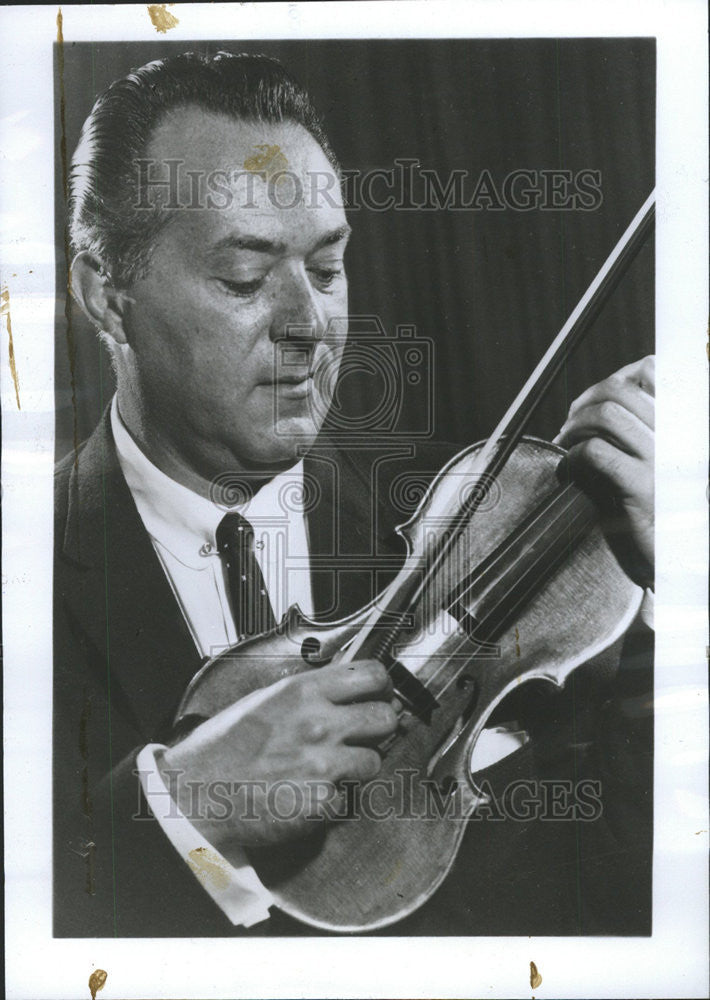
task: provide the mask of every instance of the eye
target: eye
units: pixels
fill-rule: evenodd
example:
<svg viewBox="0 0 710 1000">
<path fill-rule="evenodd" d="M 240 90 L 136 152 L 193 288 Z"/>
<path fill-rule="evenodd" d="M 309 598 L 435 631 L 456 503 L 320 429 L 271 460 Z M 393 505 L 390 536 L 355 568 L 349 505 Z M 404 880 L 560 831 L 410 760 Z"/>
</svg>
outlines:
<svg viewBox="0 0 710 1000">
<path fill-rule="evenodd" d="M 224 289 L 229 294 L 236 297 L 248 297 L 255 293 L 263 284 L 264 278 L 262 277 L 246 282 L 237 282 L 225 279 L 217 279 L 219 283 Z"/>
<path fill-rule="evenodd" d="M 343 269 L 339 267 L 335 268 L 327 267 L 310 267 L 309 272 L 313 278 L 316 285 L 324 290 L 330 288 L 343 274 Z"/>
</svg>

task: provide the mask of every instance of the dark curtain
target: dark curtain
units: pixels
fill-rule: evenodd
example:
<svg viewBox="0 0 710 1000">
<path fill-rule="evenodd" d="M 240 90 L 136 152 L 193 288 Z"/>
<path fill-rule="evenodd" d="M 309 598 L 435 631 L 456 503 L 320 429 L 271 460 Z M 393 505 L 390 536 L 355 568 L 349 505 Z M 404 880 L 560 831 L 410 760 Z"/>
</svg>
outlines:
<svg viewBox="0 0 710 1000">
<path fill-rule="evenodd" d="M 180 43 L 65 43 L 63 80 L 57 79 L 57 109 L 64 94 L 65 143 L 70 157 L 83 122 L 101 88 L 133 67 L 182 49 L 258 51 L 278 57 L 307 86 L 323 116 L 328 134 L 345 170 L 392 169 L 395 159 L 412 159 L 444 181 L 454 170 L 466 170 L 468 196 L 485 170 L 497 186 L 513 170 L 600 171 L 602 202 L 592 211 L 561 209 L 385 210 L 352 207 L 349 220 L 355 230 L 348 258 L 351 314 L 378 317 L 391 343 L 402 343 L 401 326 L 413 328 L 428 349 L 415 356 L 393 347 L 400 366 L 396 412 L 381 403 L 389 389 L 380 370 L 354 365 L 339 398 L 342 411 L 363 416 L 372 433 L 426 433 L 432 407 L 437 439 L 465 443 L 487 436 L 654 184 L 655 46 L 652 38 L 552 40 L 402 40 Z M 537 417 L 532 432 L 551 438 L 561 424 L 571 400 L 587 386 L 653 349 L 653 241 L 642 251 L 587 338 L 559 378 Z M 65 315 L 66 275 L 60 117 L 57 113 L 57 340 L 56 363 L 57 453 L 59 458 L 90 433 L 113 388 L 110 365 L 91 327 L 71 303 Z"/>
</svg>

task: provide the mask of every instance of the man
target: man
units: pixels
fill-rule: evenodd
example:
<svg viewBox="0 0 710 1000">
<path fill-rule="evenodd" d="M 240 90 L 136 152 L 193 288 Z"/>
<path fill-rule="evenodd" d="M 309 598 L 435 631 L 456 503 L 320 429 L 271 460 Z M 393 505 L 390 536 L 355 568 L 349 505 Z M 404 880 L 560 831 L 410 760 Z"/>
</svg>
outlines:
<svg viewBox="0 0 710 1000">
<path fill-rule="evenodd" d="M 337 619 L 370 601 L 402 557 L 387 490 L 406 463 L 391 462 L 378 486 L 373 518 L 367 452 L 332 448 L 321 434 L 347 332 L 347 289 L 344 260 L 349 231 L 339 191 L 337 162 L 306 95 L 272 59 L 224 54 L 208 59 L 189 54 L 144 67 L 115 84 L 100 98 L 85 126 L 72 171 L 72 292 L 111 350 L 118 391 L 92 438 L 57 469 L 55 578 L 55 932 L 62 935 L 175 935 L 303 932 L 308 929 L 279 913 L 250 863 L 249 849 L 275 845 L 284 851 L 326 816 L 326 803 L 316 801 L 293 816 L 275 808 L 271 790 L 286 780 L 301 789 L 374 778 L 382 764 L 378 747 L 398 729 L 398 705 L 388 673 L 378 661 L 335 663 L 272 683 L 184 733 L 173 725 L 182 694 L 204 659 L 279 620 L 290 604 Z M 611 933 L 622 910 L 621 931 L 647 929 L 648 810 L 645 801 L 634 811 L 628 789 L 646 788 L 648 718 L 619 714 L 619 691 L 644 689 L 645 671 L 624 669 L 614 692 L 593 682 L 577 741 L 593 748 L 571 761 L 565 729 L 575 700 L 517 705 L 534 740 L 511 725 L 501 731 L 506 751 L 489 759 L 496 781 L 550 774 L 560 781 L 587 768 L 637 814 L 596 823 L 583 870 L 596 885 L 600 857 L 637 874 L 641 888 L 626 909 L 592 888 L 581 900 L 574 867 L 580 865 L 578 824 L 511 823 L 471 830 L 454 873 L 432 901 L 393 930 L 397 933 Z M 652 578 L 653 366 L 648 358 L 590 389 L 574 404 L 559 437 L 581 482 L 603 482 L 615 498 L 628 564 L 644 587 Z M 280 586 L 268 527 L 252 542 L 287 485 L 316 491 L 318 502 L 285 512 L 288 558 L 301 569 Z M 221 814 L 193 808 L 196 793 L 230 779 L 256 790 L 246 814 L 227 789 Z M 236 515 L 214 495 L 225 475 L 245 487 Z M 451 451 L 420 449 L 415 462 L 432 472 Z M 461 877 L 474 858 L 486 875 L 461 893 Z"/>
</svg>

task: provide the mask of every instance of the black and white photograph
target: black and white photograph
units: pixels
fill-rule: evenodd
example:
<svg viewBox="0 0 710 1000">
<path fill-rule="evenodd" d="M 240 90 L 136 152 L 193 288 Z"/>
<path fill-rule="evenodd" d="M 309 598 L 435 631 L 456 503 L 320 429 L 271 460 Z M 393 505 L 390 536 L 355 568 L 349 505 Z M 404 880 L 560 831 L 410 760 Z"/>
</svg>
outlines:
<svg viewBox="0 0 710 1000">
<path fill-rule="evenodd" d="M 14 279 L 33 281 L 32 247 L 3 246 L 3 490 L 17 516 L 3 532 L 7 708 L 26 723 L 12 756 L 41 733 L 41 861 L 35 875 L 47 952 L 62 957 L 51 993 L 14 971 L 13 997 L 264 996 L 703 996 L 706 984 L 707 875 L 706 563 L 707 381 L 690 378 L 689 319 L 707 305 L 707 278 L 674 289 L 665 266 L 679 238 L 668 218 L 686 208 L 667 163 L 666 64 L 678 41 L 653 30 L 571 30 L 552 21 L 529 32 L 463 29 L 457 18 L 486 4 L 127 5 L 134 22 L 122 34 L 118 7 L 74 32 L 80 7 L 46 12 L 43 191 L 42 372 L 27 402 L 42 417 L 21 425 L 29 308 L 14 310 Z M 37 497 L 43 595 L 19 688 L 13 609 L 36 562 L 20 555 Z M 685 973 L 646 974 L 680 930 L 668 916 L 684 899 L 690 946 Z M 693 275 L 707 250 L 707 215 L 689 234 Z M 31 117 L 6 115 L 18 138 L 32 148 Z M 702 172 L 695 147 L 685 162 L 689 189 Z M 678 4 L 689 25 L 704 23 L 699 4 Z M 231 955 L 239 970 L 198 973 Z M 608 965 L 598 985 L 578 962 Z M 308 31 L 317 10 L 338 30 Z M 8 900 L 24 912 L 9 867 Z M 364 16 L 383 17 L 380 31 L 359 23 Z M 239 7 L 256 22 L 239 32 Z M 550 958 L 569 946 L 560 974 Z"/>
</svg>

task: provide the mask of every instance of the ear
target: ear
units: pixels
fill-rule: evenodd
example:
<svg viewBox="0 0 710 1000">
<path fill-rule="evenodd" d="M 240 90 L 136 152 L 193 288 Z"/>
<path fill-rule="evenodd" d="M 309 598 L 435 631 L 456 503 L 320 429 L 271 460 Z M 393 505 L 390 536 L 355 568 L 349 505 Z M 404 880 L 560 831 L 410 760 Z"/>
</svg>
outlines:
<svg viewBox="0 0 710 1000">
<path fill-rule="evenodd" d="M 124 325 L 124 308 L 127 297 L 125 292 L 115 288 L 111 278 L 98 257 L 88 251 L 81 251 L 74 260 L 71 269 L 71 289 L 82 310 L 94 325 L 118 344 L 127 344 L 128 340 Z"/>
</svg>

